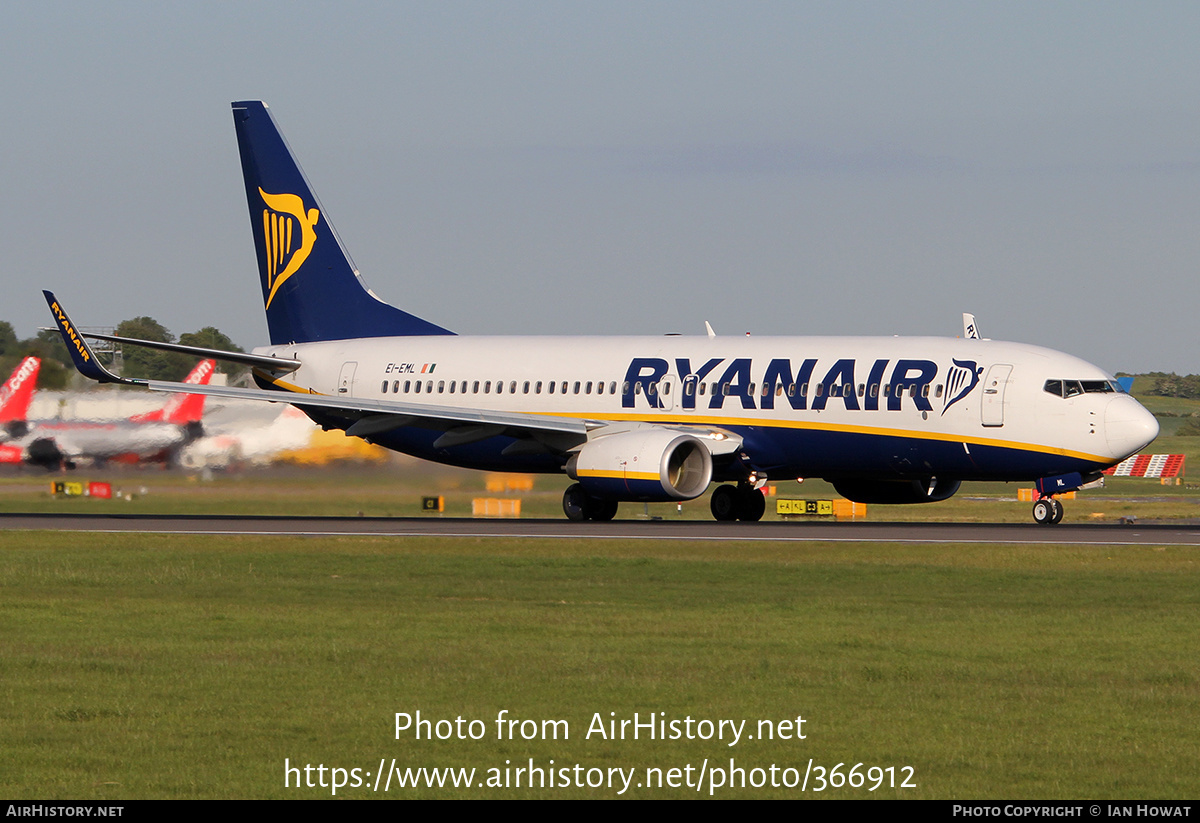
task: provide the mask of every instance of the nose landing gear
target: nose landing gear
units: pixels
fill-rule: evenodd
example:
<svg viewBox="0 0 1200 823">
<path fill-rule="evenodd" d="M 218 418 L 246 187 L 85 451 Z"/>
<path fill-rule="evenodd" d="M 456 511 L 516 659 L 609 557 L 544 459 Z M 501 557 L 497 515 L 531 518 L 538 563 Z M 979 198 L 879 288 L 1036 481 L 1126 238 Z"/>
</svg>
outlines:
<svg viewBox="0 0 1200 823">
<path fill-rule="evenodd" d="M 1056 499 L 1047 497 L 1040 499 L 1033 504 L 1033 517 L 1036 522 L 1041 525 L 1051 525 L 1058 524 L 1063 519 L 1064 513 L 1064 506 Z"/>
<path fill-rule="evenodd" d="M 1083 487 L 1090 487 L 1103 479 L 1101 473 L 1090 473 L 1085 477 L 1078 472 L 1040 478 L 1035 481 L 1035 491 L 1038 498 L 1033 507 L 1033 519 L 1040 525 L 1054 525 L 1062 521 L 1064 512 L 1062 504 L 1052 496 L 1075 491 Z"/>
</svg>

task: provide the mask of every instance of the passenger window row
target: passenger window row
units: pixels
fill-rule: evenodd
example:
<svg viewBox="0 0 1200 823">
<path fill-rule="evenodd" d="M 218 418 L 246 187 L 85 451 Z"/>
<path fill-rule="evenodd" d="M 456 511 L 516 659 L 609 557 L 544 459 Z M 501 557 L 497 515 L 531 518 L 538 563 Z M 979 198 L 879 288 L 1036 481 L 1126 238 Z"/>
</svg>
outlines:
<svg viewBox="0 0 1200 823">
<path fill-rule="evenodd" d="M 511 394 L 522 393 L 572 394 L 599 395 L 616 393 L 616 382 L 592 381 L 535 381 L 476 381 L 414 380 L 384 380 L 381 385 L 381 393 L 430 394 L 481 394 Z"/>
<path fill-rule="evenodd" d="M 381 383 L 381 393 L 437 394 L 517 394 L 537 394 L 612 395 L 617 393 L 617 381 L 506 381 L 386 380 Z M 829 397 L 865 396 L 869 392 L 872 398 L 883 396 L 904 396 L 907 385 L 864 384 L 829 385 Z M 795 397 L 798 389 L 800 396 L 808 396 L 810 384 L 763 383 L 758 393 L 764 398 L 773 392 L 776 397 Z M 727 396 L 731 394 L 732 383 L 698 383 L 692 379 L 683 382 L 683 393 L 690 397 L 696 393 Z M 823 396 L 826 388 L 824 383 L 812 384 L 815 398 Z M 931 385 L 923 384 L 919 395 L 927 399 L 931 393 Z M 651 382 L 646 389 L 647 396 L 654 396 L 658 391 L 657 384 Z M 944 387 L 939 383 L 933 390 L 933 397 L 941 398 Z M 634 382 L 633 389 L 636 396 L 642 393 L 643 382 Z M 622 384 L 622 394 L 628 393 L 631 384 L 627 381 Z M 758 384 L 750 383 L 749 393 L 754 396 Z M 669 394 L 671 383 L 665 383 L 663 394 Z M 908 391 L 909 396 L 916 396 L 916 385 Z M 1048 381 L 1046 390 L 1051 392 L 1050 383 L 1064 381 Z"/>
</svg>

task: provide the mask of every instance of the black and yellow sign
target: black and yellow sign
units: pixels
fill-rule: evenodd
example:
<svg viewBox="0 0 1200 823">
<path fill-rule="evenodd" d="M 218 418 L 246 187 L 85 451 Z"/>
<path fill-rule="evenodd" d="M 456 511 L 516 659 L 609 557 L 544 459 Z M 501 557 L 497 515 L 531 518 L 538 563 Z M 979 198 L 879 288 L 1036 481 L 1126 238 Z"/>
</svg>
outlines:
<svg viewBox="0 0 1200 823">
<path fill-rule="evenodd" d="M 781 516 L 832 516 L 834 513 L 833 500 L 826 500 L 776 499 L 776 513 Z"/>
</svg>

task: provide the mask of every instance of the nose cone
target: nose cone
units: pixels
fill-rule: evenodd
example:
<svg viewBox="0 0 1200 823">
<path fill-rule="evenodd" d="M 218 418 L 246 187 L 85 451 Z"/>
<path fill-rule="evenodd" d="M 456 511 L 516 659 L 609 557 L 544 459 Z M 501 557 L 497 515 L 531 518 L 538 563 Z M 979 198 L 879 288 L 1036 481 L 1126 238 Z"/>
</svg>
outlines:
<svg viewBox="0 0 1200 823">
<path fill-rule="evenodd" d="M 1121 395 L 1112 399 L 1106 408 L 1104 417 L 1105 433 L 1110 453 L 1116 459 L 1123 459 L 1137 452 L 1152 442 L 1159 434 L 1159 425 L 1155 417 L 1133 398 L 1127 395 Z"/>
</svg>

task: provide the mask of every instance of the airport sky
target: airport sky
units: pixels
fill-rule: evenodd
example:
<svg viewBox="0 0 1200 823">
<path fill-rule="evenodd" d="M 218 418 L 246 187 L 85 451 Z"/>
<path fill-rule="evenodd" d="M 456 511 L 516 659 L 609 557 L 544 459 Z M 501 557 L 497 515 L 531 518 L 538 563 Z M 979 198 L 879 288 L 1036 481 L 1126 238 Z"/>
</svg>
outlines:
<svg viewBox="0 0 1200 823">
<path fill-rule="evenodd" d="M 39 289 L 52 288 L 84 327 L 150 314 L 177 334 L 213 324 L 247 348 L 267 341 L 229 102 L 255 98 L 267 101 L 365 279 L 382 298 L 460 334 L 703 334 L 706 319 L 722 334 L 961 334 L 961 312 L 974 311 L 984 336 L 1044 345 L 1083 357 L 1109 370 L 1200 372 L 1195 333 L 1200 306 L 1200 5 L 1194 3 L 1014 2 L 442 2 L 6 3 L 0 37 L 2 169 L 0 315 L 26 337 L 50 321 Z"/>
</svg>

